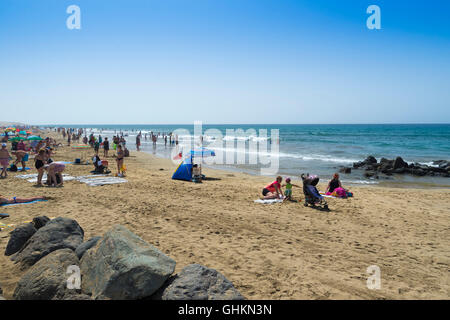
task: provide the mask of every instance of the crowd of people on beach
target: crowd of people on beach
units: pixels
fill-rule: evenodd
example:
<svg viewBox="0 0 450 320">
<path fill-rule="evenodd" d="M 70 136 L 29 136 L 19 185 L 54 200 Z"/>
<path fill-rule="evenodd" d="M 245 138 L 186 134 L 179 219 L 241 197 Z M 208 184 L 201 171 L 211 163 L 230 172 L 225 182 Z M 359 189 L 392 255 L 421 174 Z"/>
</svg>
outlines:
<svg viewBox="0 0 450 320">
<path fill-rule="evenodd" d="M 13 135 L 10 150 L 7 149 L 9 139 L 12 135 L 6 130 L 2 136 L 2 143 L 0 151 L 0 162 L 2 169 L 1 178 L 8 178 L 8 171 L 14 172 L 19 171 L 25 171 L 29 169 L 26 165 L 30 158 L 30 156 L 34 156 L 34 165 L 38 173 L 37 182 L 37 186 L 43 186 L 42 178 L 46 170 L 48 179 L 46 183 L 50 186 L 62 186 L 63 182 L 62 173 L 65 168 L 65 164 L 58 162 L 54 162 L 52 158 L 55 148 L 56 148 L 62 145 L 56 142 L 56 140 L 50 137 L 43 139 L 39 136 L 34 136 L 37 138 L 30 141 L 26 140 L 31 136 L 31 131 L 22 136 Z M 13 155 L 17 158 L 9 165 Z M 16 166 L 20 163 L 22 166 L 20 169 Z"/>
<path fill-rule="evenodd" d="M 2 168 L 0 178 L 7 178 L 8 171 L 27 171 L 26 164 L 30 157 L 34 155 L 34 166 L 37 171 L 37 181 L 36 186 L 42 186 L 46 184 L 50 186 L 63 186 L 63 173 L 65 169 L 65 164 L 61 162 L 55 162 L 52 158 L 56 148 L 63 145 L 51 137 L 28 142 L 24 139 L 19 139 L 11 142 L 11 147 L 9 151 L 7 147 L 9 135 L 5 132 L 2 138 L 0 153 L 0 164 Z M 101 159 L 99 154 L 102 147 L 104 159 L 109 157 L 110 148 L 116 151 L 113 155 L 117 164 L 117 176 L 123 177 L 126 169 L 123 159 L 130 155 L 126 145 L 127 141 L 123 132 L 114 135 L 111 142 L 100 134 L 96 137 L 92 132 L 88 137 L 86 129 L 63 128 L 61 127 L 54 130 L 62 135 L 63 139 L 67 139 L 68 147 L 74 141 L 79 142 L 81 138 L 83 146 L 89 146 L 95 151 L 92 158 L 94 166 L 92 173 L 111 173 L 108 169 L 108 161 Z M 293 197 L 293 188 L 302 189 L 305 196 L 305 205 L 309 202 L 314 205 L 323 201 L 325 196 L 332 196 L 342 198 L 352 196 L 351 192 L 343 187 L 337 172 L 329 182 L 324 193 L 320 193 L 316 187 L 319 180 L 318 176 L 302 176 L 303 186 L 292 183 L 291 178 L 286 178 L 283 184 L 283 177 L 279 176 L 272 182 L 266 185 L 262 190 L 262 200 L 296 201 Z M 136 150 L 140 151 L 141 139 L 150 139 L 155 147 L 158 138 L 162 138 L 165 146 L 171 146 L 178 145 L 178 136 L 171 133 L 144 133 L 140 131 L 136 136 Z M 194 182 L 201 181 L 201 172 L 195 164 L 193 171 Z M 42 180 L 45 173 L 47 173 L 47 181 L 43 184 Z M 13 163 L 9 166 L 11 156 L 15 156 Z M 21 168 L 16 167 L 21 163 Z"/>
</svg>

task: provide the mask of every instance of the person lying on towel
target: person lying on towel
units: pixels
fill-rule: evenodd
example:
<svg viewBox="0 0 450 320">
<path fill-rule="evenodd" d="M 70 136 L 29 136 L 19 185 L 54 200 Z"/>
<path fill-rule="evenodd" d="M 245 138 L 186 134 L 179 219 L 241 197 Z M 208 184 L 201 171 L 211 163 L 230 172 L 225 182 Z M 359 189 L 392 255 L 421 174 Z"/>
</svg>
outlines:
<svg viewBox="0 0 450 320">
<path fill-rule="evenodd" d="M 32 202 L 38 200 L 47 200 L 47 198 L 42 196 L 42 197 L 25 198 L 21 198 L 13 197 L 13 199 L 11 199 L 3 198 L 0 194 L 0 205 L 10 204 L 21 203 L 25 203 Z"/>
</svg>

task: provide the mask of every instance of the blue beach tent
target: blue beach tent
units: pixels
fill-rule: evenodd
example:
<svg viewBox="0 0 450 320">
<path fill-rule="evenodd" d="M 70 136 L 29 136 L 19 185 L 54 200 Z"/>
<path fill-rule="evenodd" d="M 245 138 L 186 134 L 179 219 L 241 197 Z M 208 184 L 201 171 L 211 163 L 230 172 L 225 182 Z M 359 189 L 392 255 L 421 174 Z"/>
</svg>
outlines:
<svg viewBox="0 0 450 320">
<path fill-rule="evenodd" d="M 200 157 L 206 157 L 215 156 L 214 150 L 210 150 L 205 148 L 200 148 L 202 149 L 195 149 L 190 151 L 186 156 L 186 157 L 173 174 L 172 179 L 190 181 L 192 181 L 192 166 L 193 158 Z"/>
<path fill-rule="evenodd" d="M 191 157 L 187 157 L 184 161 L 180 163 L 180 164 L 174 173 L 172 177 L 172 179 L 190 181 L 192 180 L 192 159 Z"/>
</svg>

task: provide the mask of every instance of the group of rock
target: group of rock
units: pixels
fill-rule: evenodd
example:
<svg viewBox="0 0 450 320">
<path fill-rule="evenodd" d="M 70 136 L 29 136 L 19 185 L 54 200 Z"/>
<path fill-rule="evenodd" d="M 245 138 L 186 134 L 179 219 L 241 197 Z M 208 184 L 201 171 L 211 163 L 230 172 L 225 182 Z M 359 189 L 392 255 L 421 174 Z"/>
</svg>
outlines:
<svg viewBox="0 0 450 320">
<path fill-rule="evenodd" d="M 176 264 L 174 260 L 121 225 L 115 225 L 102 236 L 94 237 L 84 242 L 84 231 L 75 220 L 61 217 L 50 219 L 44 216 L 34 218 L 30 223 L 22 224 L 12 231 L 5 252 L 14 262 L 27 271 L 18 282 L 12 297 L 18 300 L 100 300 L 133 299 L 186 300 L 240 300 L 244 299 L 230 281 L 217 271 L 198 264 L 189 265 L 173 276 Z"/>
<path fill-rule="evenodd" d="M 416 176 L 433 176 L 450 177 L 450 161 L 444 160 L 437 160 L 432 162 L 432 165 L 426 165 L 418 163 L 406 163 L 401 157 L 391 160 L 382 157 L 379 162 L 372 156 L 368 156 L 365 160 L 353 163 L 353 169 L 365 169 L 364 176 L 369 178 L 371 177 L 378 178 L 378 174 L 382 173 L 387 176 L 390 176 L 394 174 L 410 174 Z M 339 170 L 344 173 L 351 173 L 352 168 L 344 167 Z"/>
</svg>

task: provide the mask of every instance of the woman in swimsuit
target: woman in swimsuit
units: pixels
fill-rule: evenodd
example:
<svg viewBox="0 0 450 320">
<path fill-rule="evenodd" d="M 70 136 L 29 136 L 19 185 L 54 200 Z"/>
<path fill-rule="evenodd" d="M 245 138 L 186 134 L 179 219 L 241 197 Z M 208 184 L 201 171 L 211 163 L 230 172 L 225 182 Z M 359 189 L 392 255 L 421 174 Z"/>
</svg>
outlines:
<svg viewBox="0 0 450 320">
<path fill-rule="evenodd" d="M 41 197 L 25 198 L 21 198 L 13 197 L 13 199 L 11 199 L 3 198 L 0 194 L 0 205 L 10 204 L 19 203 L 26 203 L 38 200 L 47 200 L 47 198 L 45 197 Z"/>
<path fill-rule="evenodd" d="M 44 149 L 40 149 L 38 155 L 35 156 L 35 167 L 38 171 L 37 184 L 37 186 L 42 186 L 42 179 L 44 172 L 44 165 L 47 159 L 46 158 L 46 153 Z"/>
<path fill-rule="evenodd" d="M 0 175 L 0 178 L 6 178 L 7 176 L 7 168 L 9 164 L 9 161 L 10 155 L 7 149 L 6 148 L 6 143 L 3 143 L 1 148 L 0 151 L 0 164 L 2 167 L 2 171 Z"/>
<path fill-rule="evenodd" d="M 120 143 L 117 147 L 117 156 L 116 160 L 117 162 L 118 174 L 120 174 L 122 166 L 123 166 L 124 160 L 124 152 Z"/>
<path fill-rule="evenodd" d="M 329 183 L 327 187 L 326 192 L 333 193 L 334 190 L 338 188 L 342 188 L 342 185 L 339 179 L 339 174 L 337 173 L 336 172 L 333 176 L 332 180 Z"/>
<path fill-rule="evenodd" d="M 278 199 L 283 196 L 282 195 L 281 187 L 282 177 L 278 176 L 276 180 L 265 187 L 263 188 L 262 193 L 264 197 L 263 199 Z"/>
</svg>

